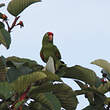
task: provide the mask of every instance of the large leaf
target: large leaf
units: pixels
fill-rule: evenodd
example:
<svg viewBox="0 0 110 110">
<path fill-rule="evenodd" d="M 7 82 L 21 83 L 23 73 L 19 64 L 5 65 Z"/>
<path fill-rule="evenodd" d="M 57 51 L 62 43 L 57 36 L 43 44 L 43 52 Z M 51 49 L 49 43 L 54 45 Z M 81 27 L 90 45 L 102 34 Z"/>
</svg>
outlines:
<svg viewBox="0 0 110 110">
<path fill-rule="evenodd" d="M 46 77 L 47 81 L 62 81 L 58 75 L 57 77 L 57 75 L 47 71 L 44 71 L 44 73 L 48 76 Z"/>
<path fill-rule="evenodd" d="M 90 104 L 93 105 L 94 103 L 94 97 L 93 92 L 89 91 L 85 91 L 85 98 L 87 98 Z M 84 90 L 89 87 L 87 85 L 82 83 L 82 82 L 75 80 L 75 82 L 79 85 L 82 90 Z"/>
<path fill-rule="evenodd" d="M 110 63 L 107 61 L 102 59 L 98 59 L 90 63 L 93 64 L 94 64 L 101 67 L 102 68 L 107 72 L 110 73 Z"/>
<path fill-rule="evenodd" d="M 7 7 L 8 12 L 14 16 L 16 16 L 20 14 L 24 9 L 34 3 L 42 1 L 40 0 L 11 0 L 9 4 L 8 5 L 8 9 Z"/>
<path fill-rule="evenodd" d="M 52 107 L 51 106 L 50 104 L 51 109 L 48 110 L 62 110 L 61 109 L 61 105 L 59 101 L 56 97 L 56 96 L 51 93 L 45 93 L 45 97 L 47 98 L 50 103 L 51 101 Z M 53 108 L 54 109 L 52 109 L 52 108 Z"/>
<path fill-rule="evenodd" d="M 104 96 L 97 94 L 95 94 L 94 99 L 95 105 L 97 109 L 98 110 L 104 110 L 104 106 L 105 100 L 106 98 Z"/>
<path fill-rule="evenodd" d="M 4 45 L 7 49 L 10 47 L 11 42 L 11 38 L 9 32 L 3 28 L 1 28 L 0 31 L 0 43 Z"/>
<path fill-rule="evenodd" d="M 39 72 L 44 72 L 47 76 L 44 80 L 38 81 L 35 82 L 34 85 L 38 86 L 44 83 L 56 81 L 62 81 L 58 75 L 57 77 L 57 75 L 47 71 L 36 71 Z"/>
<path fill-rule="evenodd" d="M 23 75 L 21 76 L 16 80 L 11 83 L 11 85 L 12 85 L 14 90 L 19 93 L 20 93 L 26 90 L 27 87 L 36 81 L 42 80 L 46 78 L 48 76 L 43 72 L 34 72 L 32 73 L 27 75 Z"/>
<path fill-rule="evenodd" d="M 24 66 L 22 66 L 18 68 L 12 67 L 9 69 L 8 70 L 6 75 L 7 77 L 8 82 L 12 82 L 18 78 L 20 76 L 28 74 L 32 72 L 33 71 L 29 68 Z"/>
<path fill-rule="evenodd" d="M 12 57 L 8 57 L 7 60 L 7 61 L 11 61 L 19 63 L 28 63 L 37 64 L 37 62 L 33 60 L 31 60 L 27 58 L 22 58 L 14 56 L 10 56 Z"/>
<path fill-rule="evenodd" d="M 17 79 L 19 76 L 29 74 L 35 71 L 43 70 L 41 69 L 44 67 L 38 64 L 37 63 L 36 61 L 25 58 L 23 58 L 12 56 L 13 57 L 9 57 L 5 60 L 7 60 L 7 67 L 11 67 L 8 69 L 7 76 L 7 78 L 9 82 L 11 82 Z"/>
<path fill-rule="evenodd" d="M 56 97 L 56 96 L 52 94 L 53 89 L 55 89 L 55 86 L 51 83 L 45 83 L 39 86 L 40 87 L 35 87 L 31 88 L 31 89 L 28 95 L 32 98 L 36 99 L 37 101 L 38 102 L 44 107 L 46 108 L 43 110 L 46 110 L 47 107 L 47 110 L 60 110 L 61 106 L 60 102 L 59 101 Z"/>
<path fill-rule="evenodd" d="M 87 87 L 89 86 L 77 80 L 74 80 L 79 86 L 81 89 L 89 88 Z"/>
<path fill-rule="evenodd" d="M 6 100 L 7 99 L 9 98 L 13 95 L 13 91 L 11 85 L 7 82 L 1 82 L 0 85 L 0 95 L 4 96 Z"/>
<path fill-rule="evenodd" d="M 91 105 L 88 106 L 81 110 L 97 110 L 97 108 L 95 106 Z"/>
<path fill-rule="evenodd" d="M 0 8 L 4 6 L 6 5 L 4 3 L 0 3 Z"/>
<path fill-rule="evenodd" d="M 2 103 L 0 106 L 0 110 L 9 110 L 7 103 L 3 102 L 5 103 Z"/>
<path fill-rule="evenodd" d="M 93 87 L 89 87 L 81 82 L 79 81 L 75 81 L 81 87 L 82 90 L 85 90 L 86 92 L 85 92 L 85 97 L 88 98 L 88 100 L 90 102 L 91 105 L 94 105 L 94 104 L 97 105 L 97 107 L 99 107 L 102 106 L 104 104 L 105 99 L 107 98 L 105 96 L 103 92 L 103 87 L 102 87 L 101 84 L 99 88 L 97 88 L 93 86 Z M 104 85 L 103 85 L 104 86 Z M 101 88 L 102 87 L 102 88 Z"/>
<path fill-rule="evenodd" d="M 13 57 L 8 57 L 7 60 L 7 65 L 8 67 L 12 67 L 25 66 L 31 69 L 33 70 L 31 71 L 35 71 L 42 70 L 43 66 L 39 65 L 36 61 L 25 58 L 15 57 L 17 56 L 11 56 Z"/>
<path fill-rule="evenodd" d="M 62 107 L 68 110 L 72 110 L 75 109 L 78 103 L 76 96 L 76 92 L 75 92 L 67 85 L 63 83 L 54 84 L 52 83 L 47 83 L 43 84 L 38 87 L 33 87 L 30 92 L 29 94 L 31 94 L 29 95 L 35 97 L 37 93 L 40 93 L 51 92 L 58 98 L 60 102 Z"/>
<path fill-rule="evenodd" d="M 108 105 L 110 104 L 110 97 L 107 97 L 105 101 L 105 104 Z"/>
<path fill-rule="evenodd" d="M 3 22 L 0 22 L 0 29 L 5 27 L 5 26 Z"/>
<path fill-rule="evenodd" d="M 96 85 L 97 79 L 100 79 L 96 76 L 95 72 L 87 68 L 82 67 L 82 66 L 77 65 L 72 67 L 66 67 L 62 68 L 57 72 L 60 74 L 64 74 L 63 77 L 68 78 L 72 78 L 80 80 L 85 82 L 86 83 L 90 84 L 91 85 Z"/>
<path fill-rule="evenodd" d="M 33 86 L 30 91 L 29 94 L 29 95 L 33 97 L 36 96 L 37 93 L 40 93 L 51 92 L 55 89 L 59 89 L 55 86 L 57 85 L 55 85 L 51 82 L 47 82 L 45 83 L 44 83 L 41 85 L 37 87 Z M 59 84 L 58 83 L 58 85 L 59 85 Z"/>
<path fill-rule="evenodd" d="M 4 57 L 2 55 L 0 58 L 0 81 L 5 81 L 6 79 L 6 71 L 7 73 L 6 65 L 6 61 Z"/>
<path fill-rule="evenodd" d="M 51 93 L 38 93 L 40 94 L 36 94 L 35 98 L 34 96 L 35 101 L 39 102 L 42 106 L 44 108 L 48 110 L 60 110 L 61 106 L 59 100 L 55 97 L 56 96 Z"/>
<path fill-rule="evenodd" d="M 61 103 L 61 106 L 67 110 L 75 110 L 77 106 L 78 102 L 78 101 L 76 97 L 75 93 L 68 85 L 64 84 L 56 85 L 58 84 L 54 85 L 57 86 L 54 88 L 57 88 L 53 90 L 53 94 L 58 98 Z"/>
<path fill-rule="evenodd" d="M 48 110 L 46 108 L 44 109 L 44 107 L 39 102 L 31 103 L 29 107 L 31 108 L 31 110 Z M 27 109 L 26 109 L 27 110 Z M 30 109 L 29 110 L 30 110 Z"/>
<path fill-rule="evenodd" d="M 43 107 L 40 103 L 36 101 L 36 102 L 29 104 L 29 110 L 46 110 L 48 109 L 43 109 Z M 23 110 L 24 110 L 24 109 L 23 108 Z M 27 110 L 27 109 L 26 108 L 26 110 Z"/>
</svg>

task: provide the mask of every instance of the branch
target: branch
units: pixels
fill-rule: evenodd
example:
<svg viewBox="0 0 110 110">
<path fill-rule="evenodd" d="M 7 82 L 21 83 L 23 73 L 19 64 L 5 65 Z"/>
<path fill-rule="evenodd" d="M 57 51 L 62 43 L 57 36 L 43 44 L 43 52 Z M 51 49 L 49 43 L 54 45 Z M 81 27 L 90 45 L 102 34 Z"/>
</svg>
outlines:
<svg viewBox="0 0 110 110">
<path fill-rule="evenodd" d="M 20 17 L 21 16 L 15 17 L 15 20 L 13 22 L 11 28 L 9 25 L 7 21 L 5 21 L 8 27 L 8 31 L 10 34 L 11 30 L 15 27 L 13 26 L 16 26 L 16 23 Z"/>
<path fill-rule="evenodd" d="M 16 17 L 15 18 L 15 19 L 12 24 L 12 25 L 9 29 L 8 31 L 11 32 L 11 31 L 14 27 L 15 25 L 16 27 L 16 23 L 20 17 L 20 16 Z"/>
<path fill-rule="evenodd" d="M 24 100 L 26 98 L 29 91 L 31 87 L 31 85 L 29 85 L 26 90 L 20 97 L 20 98 L 13 103 L 11 107 L 12 109 L 16 107 L 14 106 L 20 101 Z"/>
</svg>

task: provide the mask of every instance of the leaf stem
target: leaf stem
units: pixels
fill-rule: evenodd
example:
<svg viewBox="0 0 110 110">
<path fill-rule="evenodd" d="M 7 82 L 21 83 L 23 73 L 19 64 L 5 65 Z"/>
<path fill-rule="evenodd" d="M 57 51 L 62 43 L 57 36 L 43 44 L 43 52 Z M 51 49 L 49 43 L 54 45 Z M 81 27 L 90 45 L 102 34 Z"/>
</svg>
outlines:
<svg viewBox="0 0 110 110">
<path fill-rule="evenodd" d="M 20 98 L 13 103 L 11 108 L 14 109 L 15 105 L 20 101 L 24 100 L 26 98 L 29 91 L 31 87 L 31 85 L 29 85 L 22 95 L 21 94 Z"/>
<path fill-rule="evenodd" d="M 12 29 L 16 26 L 16 23 L 20 17 L 21 16 L 16 17 L 15 18 L 10 28 L 8 21 L 6 19 L 5 22 L 8 28 L 8 32 L 10 33 Z"/>
<path fill-rule="evenodd" d="M 10 31 L 15 27 L 13 26 L 17 26 L 16 25 L 17 20 L 21 17 L 19 16 L 17 17 L 15 17 L 15 19 L 12 24 L 12 25 L 8 30 L 8 32 L 12 32 Z"/>
</svg>

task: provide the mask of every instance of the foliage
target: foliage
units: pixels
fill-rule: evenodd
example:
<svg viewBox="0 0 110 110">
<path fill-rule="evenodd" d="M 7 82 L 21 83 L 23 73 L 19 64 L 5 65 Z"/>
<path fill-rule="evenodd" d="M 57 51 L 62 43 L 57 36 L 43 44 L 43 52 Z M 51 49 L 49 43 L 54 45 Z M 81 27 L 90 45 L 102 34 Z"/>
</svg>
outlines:
<svg viewBox="0 0 110 110">
<path fill-rule="evenodd" d="M 36 62 L 36 61 L 30 59 L 17 57 L 15 56 L 11 56 L 6 58 L 2 56 L 0 58 L 0 99 L 3 99 L 0 103 L 0 110 L 54 110 L 61 110 L 61 106 L 67 110 L 74 110 L 76 109 L 79 102 L 78 101 L 77 96 L 80 95 L 85 95 L 85 98 L 89 101 L 89 105 L 82 110 L 106 110 L 110 109 L 110 98 L 104 95 L 108 92 L 110 91 L 110 63 L 102 59 L 99 59 L 92 62 L 92 64 L 94 64 L 103 68 L 104 72 L 102 72 L 102 78 L 99 78 L 93 70 L 77 65 L 70 67 L 69 67 L 63 62 L 58 60 L 56 61 L 55 62 L 52 56 L 49 57 L 47 62 L 46 67 L 44 67 Z M 19 15 L 23 12 L 24 8 L 25 9 L 32 4 L 37 2 L 41 2 L 41 0 L 11 0 L 8 4 L 7 10 L 11 15 L 15 17 L 15 18 L 11 25 L 9 25 L 8 20 L 9 19 L 6 15 L 1 12 L 0 13 L 0 44 L 4 45 L 8 50 L 10 48 L 11 40 L 11 35 L 12 29 L 16 26 L 20 25 L 20 27 L 23 27 L 24 25 L 22 21 L 18 21 L 20 17 Z M 70 78 L 78 84 L 81 89 L 79 90 L 71 90 L 73 89 L 63 82 L 61 78 Z M 34 100 L 26 106 L 27 102 L 30 98 Z M 1 2 L 0 7 L 1 9 L 6 4 L 2 3 Z M 58 65 L 59 64 L 57 71 L 55 66 Z"/>
</svg>

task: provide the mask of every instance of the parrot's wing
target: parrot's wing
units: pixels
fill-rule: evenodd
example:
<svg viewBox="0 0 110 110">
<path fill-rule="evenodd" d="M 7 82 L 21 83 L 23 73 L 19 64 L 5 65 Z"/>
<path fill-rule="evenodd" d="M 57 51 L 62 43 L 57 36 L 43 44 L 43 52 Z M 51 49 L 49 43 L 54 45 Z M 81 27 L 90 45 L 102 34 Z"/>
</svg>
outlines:
<svg viewBox="0 0 110 110">
<path fill-rule="evenodd" d="M 57 47 L 55 45 L 53 46 L 54 48 L 55 54 L 58 59 L 61 59 L 61 55 Z"/>
<path fill-rule="evenodd" d="M 44 58 L 43 49 L 41 49 L 40 54 L 41 59 L 45 62 Z"/>
</svg>

